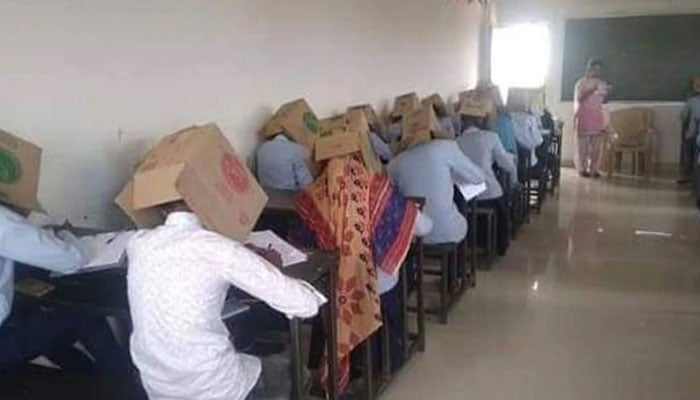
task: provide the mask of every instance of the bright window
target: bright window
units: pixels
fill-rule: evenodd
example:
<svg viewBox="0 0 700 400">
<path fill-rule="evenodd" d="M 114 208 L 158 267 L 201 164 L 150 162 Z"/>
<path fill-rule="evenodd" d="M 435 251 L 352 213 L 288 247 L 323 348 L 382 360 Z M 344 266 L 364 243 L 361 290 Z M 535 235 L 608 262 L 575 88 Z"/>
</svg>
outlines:
<svg viewBox="0 0 700 400">
<path fill-rule="evenodd" d="M 548 72 L 550 56 L 550 34 L 548 26 L 544 24 L 525 24 L 493 29 L 492 42 L 492 82 L 499 86 L 504 99 L 510 87 L 535 88 L 544 86 Z"/>
</svg>

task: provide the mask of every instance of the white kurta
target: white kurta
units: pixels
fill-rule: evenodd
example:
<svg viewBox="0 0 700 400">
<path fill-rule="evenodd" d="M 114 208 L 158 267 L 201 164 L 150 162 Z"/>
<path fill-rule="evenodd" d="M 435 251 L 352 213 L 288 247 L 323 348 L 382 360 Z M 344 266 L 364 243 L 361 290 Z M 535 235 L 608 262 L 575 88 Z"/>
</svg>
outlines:
<svg viewBox="0 0 700 400">
<path fill-rule="evenodd" d="M 164 225 L 153 230 L 138 232 L 128 245 L 127 252 L 129 258 L 128 291 L 133 327 L 131 342 L 132 357 L 141 374 L 143 384 L 151 400 L 243 400 L 256 383 L 261 370 L 260 361 L 254 357 L 236 353 L 229 339 L 229 333 L 221 320 L 221 312 L 229 286 L 232 284 L 265 302 L 286 315 L 307 318 L 317 314 L 319 306 L 326 301 L 306 283 L 288 278 L 276 268 L 240 244 L 202 227 L 193 213 L 176 212 L 169 215 Z"/>
</svg>

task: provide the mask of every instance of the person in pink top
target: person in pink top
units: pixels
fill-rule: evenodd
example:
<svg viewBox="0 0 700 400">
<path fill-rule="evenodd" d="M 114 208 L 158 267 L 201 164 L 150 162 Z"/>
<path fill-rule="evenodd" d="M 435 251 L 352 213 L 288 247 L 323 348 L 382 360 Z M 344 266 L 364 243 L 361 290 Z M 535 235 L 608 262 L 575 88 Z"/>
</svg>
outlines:
<svg viewBox="0 0 700 400">
<path fill-rule="evenodd" d="M 605 109 L 604 104 L 611 87 L 602 79 L 603 63 L 597 60 L 592 60 L 588 62 L 585 76 L 580 79 L 575 85 L 574 122 L 577 138 L 576 165 L 580 175 L 584 177 L 601 177 L 598 169 L 605 142 L 606 134 L 609 123 L 609 117 Z"/>
</svg>

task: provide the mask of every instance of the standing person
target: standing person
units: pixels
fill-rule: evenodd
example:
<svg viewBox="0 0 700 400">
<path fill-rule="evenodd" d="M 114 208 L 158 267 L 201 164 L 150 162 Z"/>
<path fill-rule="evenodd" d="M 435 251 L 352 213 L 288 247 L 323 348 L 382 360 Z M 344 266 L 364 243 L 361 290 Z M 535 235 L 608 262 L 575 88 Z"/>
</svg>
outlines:
<svg viewBox="0 0 700 400">
<path fill-rule="evenodd" d="M 574 123 L 576 135 L 576 163 L 579 174 L 584 177 L 600 177 L 599 166 L 606 139 L 606 133 L 609 123 L 609 117 L 604 107 L 605 102 L 611 87 L 602 79 L 603 71 L 603 63 L 598 60 L 589 60 L 585 75 L 576 84 L 574 97 Z"/>
<path fill-rule="evenodd" d="M 681 147 L 681 180 L 686 183 L 692 173 L 694 165 L 694 159 L 696 147 L 696 142 L 698 139 L 698 126 L 700 123 L 700 76 L 693 79 L 693 91 L 686 102 L 681 114 L 681 120 L 683 128 Z"/>
</svg>

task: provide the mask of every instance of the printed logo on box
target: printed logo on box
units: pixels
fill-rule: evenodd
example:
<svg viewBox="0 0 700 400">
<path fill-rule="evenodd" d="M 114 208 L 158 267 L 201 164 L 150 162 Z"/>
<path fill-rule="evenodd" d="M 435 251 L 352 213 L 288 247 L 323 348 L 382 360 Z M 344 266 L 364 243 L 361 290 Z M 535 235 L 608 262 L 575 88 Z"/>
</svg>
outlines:
<svg viewBox="0 0 700 400">
<path fill-rule="evenodd" d="M 5 149 L 0 149 L 0 183 L 8 184 L 12 184 L 18 182 L 22 177 L 22 169 L 21 164 L 18 160 L 13 153 Z"/>
<path fill-rule="evenodd" d="M 239 194 L 244 193 L 250 190 L 251 186 L 246 169 L 239 159 L 230 154 L 226 154 L 221 158 L 220 165 L 221 171 L 226 183 L 230 189 Z"/>
<path fill-rule="evenodd" d="M 303 116 L 303 120 L 304 124 L 309 131 L 313 133 L 317 133 L 318 131 L 319 125 L 317 117 L 311 112 L 306 112 Z"/>
</svg>

